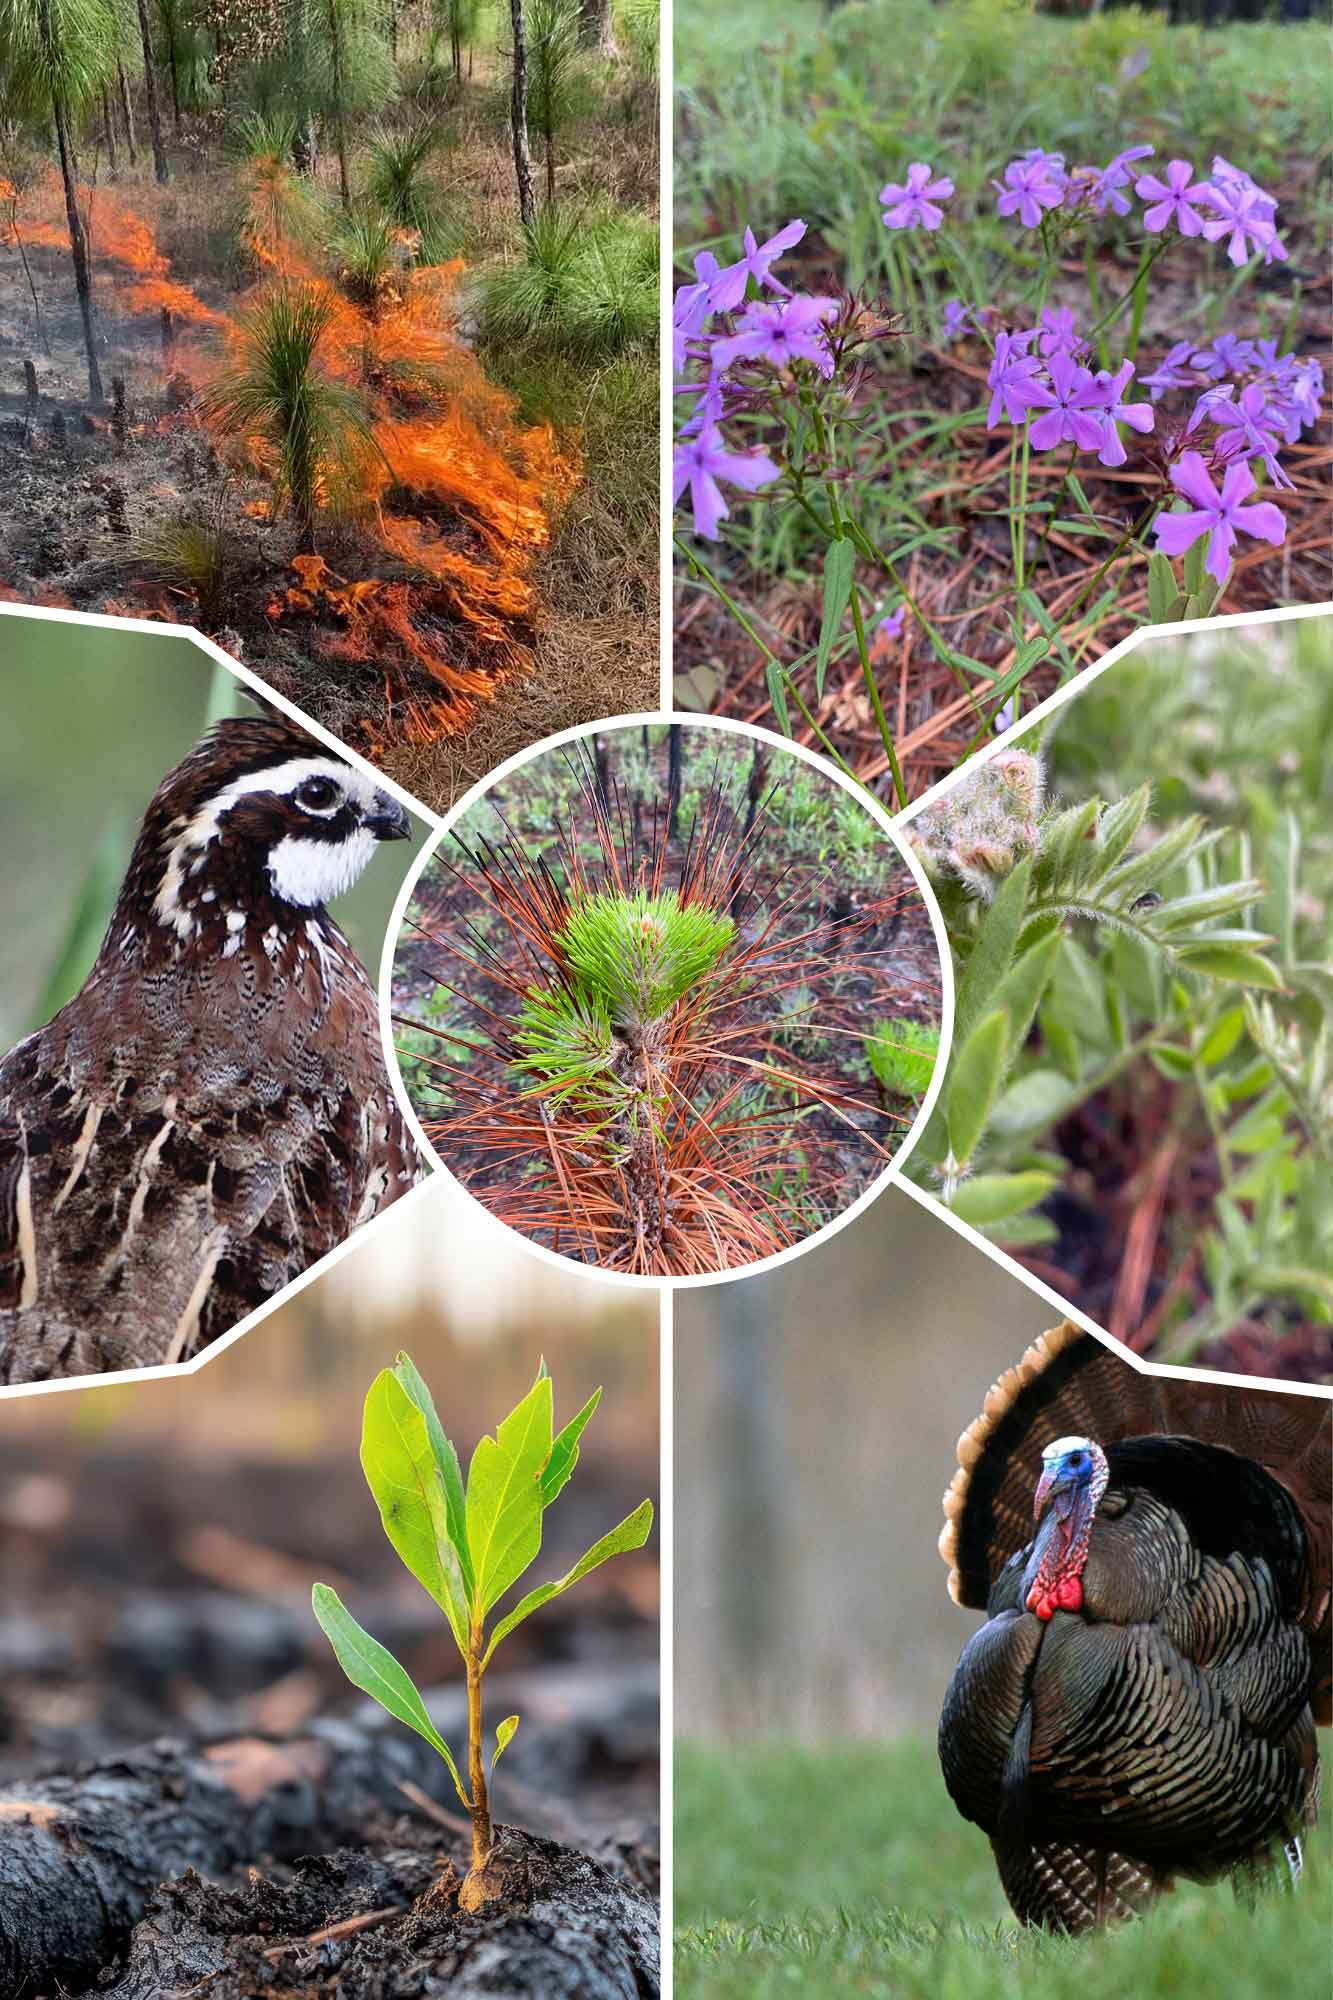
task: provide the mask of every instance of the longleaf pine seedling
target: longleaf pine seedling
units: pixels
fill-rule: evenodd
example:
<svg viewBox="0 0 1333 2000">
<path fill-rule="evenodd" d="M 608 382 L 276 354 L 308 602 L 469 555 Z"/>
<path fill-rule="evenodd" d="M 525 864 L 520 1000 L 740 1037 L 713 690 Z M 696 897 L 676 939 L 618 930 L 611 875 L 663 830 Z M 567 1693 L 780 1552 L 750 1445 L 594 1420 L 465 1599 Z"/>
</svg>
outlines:
<svg viewBox="0 0 1333 2000">
<path fill-rule="evenodd" d="M 638 731 L 616 757 L 643 787 L 626 789 L 586 758 L 522 781 L 496 810 L 503 838 L 452 835 L 456 862 L 439 857 L 421 879 L 395 977 L 399 1027 L 410 1032 L 408 1087 L 438 1154 L 500 1219 L 568 1256 L 645 1276 L 708 1272 L 771 1256 L 829 1220 L 890 1157 L 887 1142 L 911 1122 L 912 1100 L 876 1092 L 864 1023 L 920 999 L 898 976 L 897 927 L 914 890 L 873 820 L 838 787 L 820 785 L 831 828 L 806 823 L 787 833 L 777 815 L 799 805 L 792 778 L 779 808 L 762 765 L 743 789 L 726 783 L 710 730 L 698 786 L 658 788 L 661 739 L 639 748 Z M 938 970 L 932 946 L 921 978 L 931 984 Z M 874 838 L 854 848 L 859 821 Z"/>
<path fill-rule="evenodd" d="M 647 1498 L 562 1576 L 534 1587 L 497 1620 L 490 1615 L 535 1562 L 541 1550 L 543 1515 L 565 1489 L 578 1461 L 581 1437 L 601 1398 L 600 1388 L 558 1434 L 554 1432 L 552 1383 L 543 1361 L 534 1385 L 491 1435 L 482 1436 L 473 1454 L 465 1487 L 456 1449 L 445 1433 L 426 1385 L 405 1352 L 392 1368 L 381 1371 L 366 1394 L 360 1460 L 388 1537 L 400 1559 L 442 1611 L 465 1666 L 468 1716 L 466 1783 L 450 1748 L 436 1729 L 419 1692 L 402 1666 L 356 1622 L 330 1586 L 318 1582 L 313 1589 L 313 1610 L 350 1682 L 429 1743 L 444 1761 L 471 1822 L 471 1866 L 459 1892 L 463 1908 L 476 1912 L 503 1894 L 503 1872 L 495 1865 L 488 1776 L 520 1725 L 516 1714 L 498 1722 L 489 1770 L 484 1755 L 482 1682 L 499 1645 L 521 1622 L 615 1555 L 642 1547 L 650 1531 L 654 1509 Z"/>
</svg>

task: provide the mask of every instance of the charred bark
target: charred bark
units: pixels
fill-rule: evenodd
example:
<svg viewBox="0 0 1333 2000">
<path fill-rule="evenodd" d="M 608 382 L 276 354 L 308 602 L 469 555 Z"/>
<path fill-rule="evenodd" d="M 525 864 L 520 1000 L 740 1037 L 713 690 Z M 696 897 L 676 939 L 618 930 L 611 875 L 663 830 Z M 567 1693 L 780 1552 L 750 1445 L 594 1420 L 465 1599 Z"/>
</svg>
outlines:
<svg viewBox="0 0 1333 2000">
<path fill-rule="evenodd" d="M 617 52 L 615 40 L 611 0 L 579 0 L 579 40 L 585 48 L 594 49 L 604 56 L 614 56 Z"/>
<path fill-rule="evenodd" d="M 129 161 L 131 168 L 137 164 L 137 150 L 132 103 L 127 76 L 122 63 L 117 62 L 117 86 Z"/>
<path fill-rule="evenodd" d="M 169 178 L 169 169 L 163 141 L 160 106 L 158 95 L 153 41 L 148 11 L 148 0 L 137 0 L 137 7 L 144 61 L 145 94 L 155 166 L 155 177 L 159 184 L 165 184 Z"/>
<path fill-rule="evenodd" d="M 65 102 L 59 88 L 52 88 L 51 102 L 64 195 L 72 261 L 86 350 L 90 397 L 99 404 L 103 399 L 103 387 L 96 352 L 96 337 L 92 305 L 91 282 L 86 236 L 77 202 L 75 186 L 75 165 L 70 140 Z M 46 45 L 48 65 L 53 77 L 58 73 L 51 8 L 44 0 L 41 10 L 41 32 Z"/>
</svg>

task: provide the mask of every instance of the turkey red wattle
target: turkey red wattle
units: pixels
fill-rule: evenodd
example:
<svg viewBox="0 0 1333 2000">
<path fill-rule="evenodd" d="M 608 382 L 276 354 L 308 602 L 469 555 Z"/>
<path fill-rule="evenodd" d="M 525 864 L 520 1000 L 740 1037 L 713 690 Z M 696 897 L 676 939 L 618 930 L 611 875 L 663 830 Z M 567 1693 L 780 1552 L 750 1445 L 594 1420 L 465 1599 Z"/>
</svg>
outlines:
<svg viewBox="0 0 1333 2000">
<path fill-rule="evenodd" d="M 1044 1448 L 1042 1474 L 1035 1489 L 1033 1511 L 1040 1524 L 1034 1546 L 1036 1568 L 1024 1599 L 1025 1607 L 1043 1622 L 1048 1622 L 1057 1610 L 1079 1612 L 1083 1605 L 1082 1577 L 1097 1507 L 1110 1476 L 1105 1455 L 1093 1441 L 1080 1438 L 1063 1438 Z"/>
</svg>

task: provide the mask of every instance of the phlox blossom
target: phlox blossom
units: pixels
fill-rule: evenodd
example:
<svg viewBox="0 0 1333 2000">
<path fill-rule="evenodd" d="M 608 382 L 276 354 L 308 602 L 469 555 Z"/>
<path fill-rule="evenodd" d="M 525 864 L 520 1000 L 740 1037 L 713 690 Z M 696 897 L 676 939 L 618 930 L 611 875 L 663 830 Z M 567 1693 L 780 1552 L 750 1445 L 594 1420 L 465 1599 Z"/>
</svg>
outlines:
<svg viewBox="0 0 1333 2000">
<path fill-rule="evenodd" d="M 717 539 L 720 523 L 730 513 L 718 482 L 723 481 L 746 492 L 754 492 L 781 476 L 779 467 L 763 452 L 738 453 L 727 449 L 717 428 L 710 425 L 693 436 L 680 439 L 675 446 L 673 469 L 673 504 L 678 504 L 688 486 L 695 533 L 708 539 Z"/>
<path fill-rule="evenodd" d="M 1243 505 L 1257 487 L 1248 462 L 1233 463 L 1226 470 L 1220 491 L 1215 487 L 1202 457 L 1196 452 L 1186 452 L 1170 472 L 1173 485 L 1194 506 L 1189 511 L 1159 515 L 1153 527 L 1159 550 L 1172 557 L 1184 554 L 1203 535 L 1209 537 L 1205 568 L 1220 585 L 1226 580 L 1238 531 L 1279 546 L 1285 538 L 1285 521 L 1278 507 L 1270 502 Z"/>
</svg>

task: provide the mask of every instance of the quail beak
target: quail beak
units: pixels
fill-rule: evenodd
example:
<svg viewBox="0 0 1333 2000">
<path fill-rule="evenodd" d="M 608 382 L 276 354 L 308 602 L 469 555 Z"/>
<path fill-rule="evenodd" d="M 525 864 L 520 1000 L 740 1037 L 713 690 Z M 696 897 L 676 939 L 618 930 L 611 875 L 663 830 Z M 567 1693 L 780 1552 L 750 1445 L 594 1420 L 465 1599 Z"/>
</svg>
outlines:
<svg viewBox="0 0 1333 2000">
<path fill-rule="evenodd" d="M 379 840 L 411 839 L 412 830 L 408 814 L 398 802 L 383 793 L 376 793 L 375 810 L 364 819 L 363 826 Z"/>
</svg>

